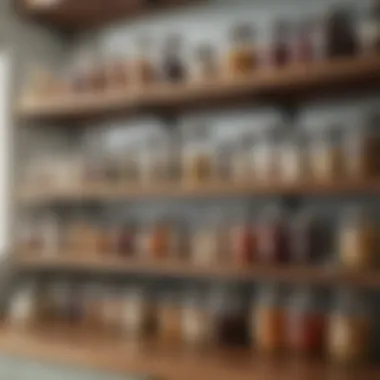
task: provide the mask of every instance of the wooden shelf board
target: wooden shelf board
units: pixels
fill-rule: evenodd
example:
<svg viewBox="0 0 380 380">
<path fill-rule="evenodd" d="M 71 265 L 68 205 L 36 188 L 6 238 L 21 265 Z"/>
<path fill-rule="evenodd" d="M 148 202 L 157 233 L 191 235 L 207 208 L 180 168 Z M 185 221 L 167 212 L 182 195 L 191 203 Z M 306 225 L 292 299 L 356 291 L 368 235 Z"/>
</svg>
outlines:
<svg viewBox="0 0 380 380">
<path fill-rule="evenodd" d="M 64 254 L 59 257 L 45 257 L 29 255 L 19 255 L 16 259 L 16 267 L 23 271 L 66 271 L 84 273 L 96 273 L 126 275 L 131 274 L 138 274 L 179 278 L 180 277 L 211 279 L 233 279 L 241 281 L 273 281 L 285 283 L 313 284 L 322 286 L 335 285 L 343 285 L 367 288 L 380 288 L 380 272 L 347 270 L 337 267 L 332 264 L 324 266 L 302 265 L 263 265 L 258 264 L 251 267 L 245 267 L 230 265 L 220 265 L 204 266 L 178 262 L 150 262 L 119 258 L 114 254 L 99 256 L 83 253 L 75 254 Z"/>
<path fill-rule="evenodd" d="M 125 184 L 112 185 L 100 184 L 88 185 L 82 189 L 78 188 L 57 189 L 48 187 L 42 188 L 25 188 L 18 191 L 16 196 L 18 201 L 27 203 L 77 201 L 103 201 L 119 199 L 140 199 L 156 197 L 180 198 L 193 197 L 212 197 L 266 195 L 332 195 L 336 194 L 343 195 L 367 194 L 380 195 L 380 180 L 363 180 L 353 181 L 340 181 L 317 183 L 313 181 L 305 181 L 292 184 L 274 182 L 266 183 L 231 183 L 213 182 L 202 184 L 194 184 L 154 183 L 154 186 L 140 186 Z"/>
<path fill-rule="evenodd" d="M 151 375 L 155 378 L 169 380 L 192 380 L 196 379 L 205 380 L 215 379 L 224 380 L 276 380 L 280 378 L 284 380 L 320 380 L 324 379 L 335 380 L 377 380 L 380 376 L 380 368 L 376 366 L 341 368 L 330 366 L 316 359 L 292 358 L 285 356 L 278 358 L 258 356 L 248 350 L 238 349 L 204 351 L 199 353 L 184 350 L 179 347 L 162 346 L 156 342 L 139 343 L 135 344 L 119 338 L 108 339 L 100 336 L 99 332 L 86 332 L 72 328 L 49 330 L 23 330 L 19 331 L 9 328 L 0 329 L 0 352 L 4 354 L 53 363 L 60 365 L 77 366 L 123 374 L 142 374 Z"/>
<path fill-rule="evenodd" d="M 67 99 L 55 98 L 36 100 L 32 103 L 28 102 L 21 102 L 16 110 L 19 116 L 25 119 L 87 119 L 91 117 L 108 117 L 116 113 L 158 110 L 165 112 L 175 112 L 179 109 L 189 107 L 200 107 L 219 106 L 225 102 L 230 103 L 244 100 L 249 102 L 272 99 L 281 100 L 287 102 L 294 100 L 303 100 L 307 97 L 322 96 L 331 96 L 334 92 L 345 93 L 353 93 L 359 87 L 373 88 L 380 85 L 380 55 L 357 58 L 340 59 L 324 62 L 320 62 L 308 65 L 295 65 L 281 69 L 259 69 L 251 75 L 199 83 L 193 82 L 180 85 L 157 85 L 142 89 L 132 88 L 122 91 L 85 95 L 72 96 Z"/>
</svg>

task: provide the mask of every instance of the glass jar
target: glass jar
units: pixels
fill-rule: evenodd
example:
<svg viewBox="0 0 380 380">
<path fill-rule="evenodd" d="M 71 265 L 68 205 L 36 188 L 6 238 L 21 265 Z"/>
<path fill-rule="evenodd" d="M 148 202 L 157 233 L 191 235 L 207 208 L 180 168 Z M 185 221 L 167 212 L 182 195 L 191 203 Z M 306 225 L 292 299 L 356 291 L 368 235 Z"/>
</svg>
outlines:
<svg viewBox="0 0 380 380">
<path fill-rule="evenodd" d="M 85 328 L 92 329 L 100 329 L 102 326 L 102 312 L 101 314 L 102 306 L 102 289 L 99 285 L 95 284 L 89 284 L 84 287 L 83 293 L 83 324 Z"/>
<path fill-rule="evenodd" d="M 337 303 L 334 309 L 329 316 L 328 335 L 328 352 L 331 360 L 344 364 L 352 364 L 361 362 L 368 358 L 369 352 L 371 329 L 370 315 L 368 307 L 365 300 L 360 294 L 351 293 L 346 291 L 343 291 L 338 294 Z"/>
<path fill-rule="evenodd" d="M 292 261 L 296 263 L 306 264 L 309 263 L 319 263 L 323 261 L 331 251 L 333 249 L 331 233 L 326 221 L 319 217 L 316 213 L 311 210 L 306 210 L 296 215 L 291 224 L 291 245 Z"/>
<path fill-rule="evenodd" d="M 53 213 L 47 213 L 40 218 L 39 224 L 39 228 L 41 236 L 40 240 L 41 242 L 41 249 L 40 253 L 45 256 L 50 257 L 58 255 L 62 249 L 62 223 L 57 215 Z"/>
<path fill-rule="evenodd" d="M 362 15 L 361 19 L 360 32 L 359 36 L 360 38 L 360 44 L 362 53 L 370 55 L 375 53 L 377 49 L 377 45 L 380 40 L 380 25 L 378 17 L 376 13 L 375 7 L 371 8 L 365 10 Z"/>
<path fill-rule="evenodd" d="M 101 313 L 101 319 L 105 329 L 109 334 L 118 334 L 122 331 L 123 323 L 123 311 L 125 304 L 125 300 L 123 292 L 119 288 L 113 287 L 107 287 L 104 292 L 104 296 L 102 304 Z"/>
<path fill-rule="evenodd" d="M 345 165 L 345 173 L 347 173 L 348 177 L 353 179 L 366 178 L 373 178 L 380 175 L 380 134 L 378 130 L 378 126 L 379 116 L 372 115 L 368 121 L 362 126 L 359 128 L 353 128 L 347 135 L 345 142 L 345 155 L 344 159 Z"/>
<path fill-rule="evenodd" d="M 355 207 L 353 207 L 346 211 L 345 217 L 342 220 L 342 224 L 339 233 L 339 254 L 342 265 L 349 268 L 356 269 L 373 268 L 373 266 L 377 264 L 378 244 L 378 236 L 377 223 L 373 216 L 368 209 Z"/>
<path fill-rule="evenodd" d="M 163 68 L 163 76 L 165 81 L 173 83 L 178 83 L 184 81 L 186 78 L 187 74 L 185 65 L 183 61 L 182 40 L 180 36 L 175 34 L 168 37 L 167 38 L 164 44 L 163 51 L 164 55 Z"/>
<path fill-rule="evenodd" d="M 139 177 L 142 186 L 151 186 L 153 181 L 154 183 L 156 166 L 155 161 L 155 153 L 157 149 L 155 142 L 155 138 L 151 136 L 145 140 L 142 144 L 141 149 L 139 156 Z"/>
<path fill-rule="evenodd" d="M 133 257 L 136 250 L 136 235 L 137 229 L 135 223 L 131 221 L 123 223 L 120 229 L 120 234 L 118 238 L 118 243 L 117 252 L 120 256 L 125 257 Z"/>
<path fill-rule="evenodd" d="M 191 239 L 190 228 L 187 222 L 179 218 L 176 218 L 172 220 L 171 226 L 170 243 L 168 254 L 170 258 L 174 260 L 185 261 L 189 261 L 191 252 Z"/>
<path fill-rule="evenodd" d="M 198 185 L 211 180 L 212 174 L 212 162 L 210 150 L 209 134 L 207 128 L 203 125 L 192 127 L 190 139 L 186 143 L 184 151 L 184 161 L 183 165 L 184 169 L 184 179 L 186 183 Z"/>
<path fill-rule="evenodd" d="M 324 347 L 326 333 L 326 318 L 319 300 L 315 292 L 307 288 L 298 291 L 292 295 L 288 308 L 286 318 L 286 333 L 287 347 L 299 354 L 321 354 Z"/>
<path fill-rule="evenodd" d="M 256 343 L 256 347 L 260 351 L 268 353 L 275 353 L 281 350 L 285 347 L 285 314 L 283 302 L 283 299 L 279 290 L 273 286 L 268 286 L 261 288 L 257 298 L 256 307 L 252 309 L 251 322 L 251 334 L 253 339 Z"/>
<path fill-rule="evenodd" d="M 343 159 L 342 132 L 341 127 L 334 125 L 318 130 L 316 136 L 312 139 L 310 149 L 310 157 L 311 175 L 315 181 L 333 181 L 341 178 L 344 173 L 343 166 L 344 157 Z"/>
<path fill-rule="evenodd" d="M 233 146 L 230 141 L 218 141 L 215 147 L 213 147 L 214 153 L 212 157 L 211 167 L 212 176 L 215 181 L 227 181 L 232 179 L 233 175 L 232 164 L 235 150 Z"/>
<path fill-rule="evenodd" d="M 239 136 L 235 139 L 234 144 L 233 151 L 231 159 L 231 171 L 233 180 L 237 182 L 246 182 L 250 180 L 250 152 L 252 145 L 252 140 L 250 134 L 246 133 Z"/>
<path fill-rule="evenodd" d="M 180 343 L 182 336 L 182 307 L 178 295 L 179 294 L 167 292 L 160 297 L 158 308 L 158 332 L 159 336 L 163 343 L 173 344 Z"/>
<path fill-rule="evenodd" d="M 184 342 L 189 346 L 194 347 L 194 346 L 203 347 L 209 344 L 211 340 L 212 326 L 211 314 L 206 304 L 204 297 L 202 297 L 200 293 L 194 293 L 194 292 L 186 295 L 183 302 L 182 313 L 182 333 Z"/>
<path fill-rule="evenodd" d="M 226 226 L 222 214 L 217 210 L 212 210 L 205 217 L 200 225 L 198 223 L 193 233 L 192 245 L 191 249 L 192 253 L 192 260 L 194 264 L 199 265 L 206 266 L 223 262 L 226 258 L 228 254 L 227 250 L 228 244 L 226 230 Z"/>
<path fill-rule="evenodd" d="M 121 179 L 123 183 L 137 185 L 139 180 L 139 173 L 138 156 L 137 149 L 126 146 L 124 152 L 119 156 L 120 161 L 119 165 L 120 167 Z"/>
<path fill-rule="evenodd" d="M 209 81 L 218 77 L 220 74 L 219 69 L 218 58 L 215 50 L 211 44 L 204 43 L 199 46 L 196 50 L 195 55 L 194 73 L 193 74 L 194 79 L 198 81 Z"/>
<path fill-rule="evenodd" d="M 9 318 L 11 324 L 20 328 L 25 328 L 29 326 L 34 322 L 36 311 L 36 288 L 35 284 L 31 283 L 25 283 L 18 288 L 11 297 L 9 309 Z"/>
<path fill-rule="evenodd" d="M 248 24 L 239 24 L 232 29 L 231 36 L 231 45 L 228 60 L 228 73 L 234 75 L 243 75 L 251 73 L 257 65 L 258 59 L 255 44 L 255 32 L 252 26 Z"/>
<path fill-rule="evenodd" d="M 273 56 L 272 61 L 274 66 L 278 67 L 282 67 L 287 65 L 291 63 L 292 58 L 292 54 L 291 43 L 293 29 L 291 23 L 285 20 L 277 20 L 274 25 L 273 40 Z"/>
<path fill-rule="evenodd" d="M 146 336 L 152 332 L 154 325 L 155 312 L 151 300 L 150 301 L 147 294 L 142 288 L 131 288 L 124 292 L 124 300 L 122 308 L 122 328 L 129 336 L 136 337 L 141 337 Z"/>
<path fill-rule="evenodd" d="M 216 344 L 220 346 L 245 346 L 249 344 L 249 329 L 247 309 L 243 298 L 240 292 L 236 289 L 229 289 L 222 287 L 214 290 L 211 295 L 212 308 L 214 331 L 213 333 Z"/>
<path fill-rule="evenodd" d="M 137 42 L 138 52 L 136 60 L 134 66 L 134 76 L 137 86 L 144 86 L 149 85 L 153 83 L 157 80 L 157 75 L 156 70 L 150 58 L 150 56 L 152 49 L 152 40 L 147 36 L 141 36 Z"/>
<path fill-rule="evenodd" d="M 295 62 L 300 63 L 308 63 L 313 62 L 316 58 L 316 48 L 314 38 L 316 26 L 316 20 L 309 18 L 300 21 L 297 25 L 297 29 L 295 39 L 295 49 L 294 47 Z"/>
<path fill-rule="evenodd" d="M 154 260 L 161 260 L 166 259 L 169 255 L 171 244 L 171 237 L 172 227 L 171 223 L 167 220 L 160 218 L 152 224 L 149 233 L 147 243 L 147 249 L 148 257 Z"/>
<path fill-rule="evenodd" d="M 286 263 L 290 261 L 291 257 L 291 241 L 289 224 L 289 220 L 285 212 L 279 206 L 269 206 L 262 214 L 258 223 L 258 260 L 263 263 L 273 264 L 280 263 Z"/>
</svg>

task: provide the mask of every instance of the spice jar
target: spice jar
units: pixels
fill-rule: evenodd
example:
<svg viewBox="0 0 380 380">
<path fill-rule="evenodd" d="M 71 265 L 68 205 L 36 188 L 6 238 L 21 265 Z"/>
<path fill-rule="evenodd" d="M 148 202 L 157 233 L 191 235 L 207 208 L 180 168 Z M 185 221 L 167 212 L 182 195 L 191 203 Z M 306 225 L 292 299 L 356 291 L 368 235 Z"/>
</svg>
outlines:
<svg viewBox="0 0 380 380">
<path fill-rule="evenodd" d="M 329 317 L 328 334 L 328 352 L 331 360 L 344 364 L 353 364 L 361 362 L 368 358 L 371 332 L 370 313 L 366 302 L 362 295 L 345 291 L 341 291 L 338 295 L 336 306 Z"/>
<path fill-rule="evenodd" d="M 316 132 L 316 136 L 312 139 L 310 147 L 310 157 L 311 175 L 315 181 L 333 181 L 342 177 L 344 171 L 343 168 L 343 160 L 342 131 L 340 127 L 336 125 L 332 125 L 321 129 Z"/>
<path fill-rule="evenodd" d="M 277 206 L 269 206 L 262 214 L 258 222 L 258 260 L 263 263 L 275 264 L 276 263 L 287 263 L 291 258 L 291 244 L 290 229 L 288 224 L 289 220 L 285 212 Z"/>
<path fill-rule="evenodd" d="M 249 344 L 249 329 L 247 309 L 243 298 L 238 289 L 229 289 L 222 287 L 214 290 L 211 295 L 212 309 L 214 325 L 214 338 L 217 345 L 224 346 L 245 346 Z"/>
<path fill-rule="evenodd" d="M 155 137 L 151 136 L 143 142 L 139 156 L 139 177 L 142 186 L 151 186 L 154 181 L 155 177 L 155 171 L 156 167 L 155 160 L 155 151 L 156 153 Z"/>
<path fill-rule="evenodd" d="M 190 228 L 187 222 L 179 218 L 174 218 L 171 223 L 170 245 L 168 254 L 171 259 L 176 260 L 182 261 L 186 261 L 190 260 L 191 250 L 191 241 Z"/>
<path fill-rule="evenodd" d="M 298 291 L 292 295 L 287 309 L 286 320 L 286 333 L 287 347 L 299 354 L 321 354 L 324 346 L 325 333 L 326 327 L 326 318 L 323 311 L 321 303 L 316 294 L 310 289 L 306 288 Z"/>
<path fill-rule="evenodd" d="M 291 245 L 292 261 L 303 264 L 310 263 L 319 263 L 328 255 L 333 247 L 332 246 L 331 232 L 330 232 L 326 221 L 319 217 L 316 213 L 311 210 L 305 210 L 294 217 L 291 224 Z"/>
<path fill-rule="evenodd" d="M 326 29 L 326 43 L 327 57 L 332 58 L 346 56 L 352 56 L 356 55 L 359 49 L 359 43 L 354 24 L 352 15 L 346 9 L 336 9 L 331 11 L 327 18 Z"/>
<path fill-rule="evenodd" d="M 258 350 L 268 353 L 276 353 L 285 347 L 285 315 L 283 301 L 281 294 L 277 288 L 273 286 L 266 287 L 261 288 L 257 300 L 255 309 L 252 309 L 251 320 L 251 334 Z"/>
<path fill-rule="evenodd" d="M 212 177 L 217 181 L 227 181 L 233 178 L 232 172 L 232 163 L 235 151 L 235 150 L 230 141 L 218 141 L 213 149 L 214 153 L 212 157 L 211 167 Z"/>
<path fill-rule="evenodd" d="M 213 48 L 211 44 L 204 43 L 197 47 L 195 54 L 195 60 L 193 76 L 195 80 L 204 81 L 209 81 L 216 78 L 220 75 L 219 71 L 220 69 L 219 67 L 215 49 Z"/>
<path fill-rule="evenodd" d="M 152 49 L 152 43 L 151 39 L 147 36 L 141 36 L 137 42 L 138 50 L 137 58 L 134 65 L 134 77 L 136 81 L 136 85 L 141 86 L 149 85 L 155 82 L 157 78 L 156 70 L 151 60 L 150 61 L 150 56 Z"/>
<path fill-rule="evenodd" d="M 160 339 L 165 343 L 171 344 L 180 342 L 182 335 L 182 308 L 177 294 L 173 292 L 167 292 L 160 297 L 158 308 L 158 331 Z"/>
<path fill-rule="evenodd" d="M 45 256 L 55 256 L 59 254 L 62 248 L 62 224 L 57 214 L 52 213 L 46 213 L 40 220 L 39 224 L 39 228 L 41 236 L 40 240 L 41 244 L 41 254 Z"/>
<path fill-rule="evenodd" d="M 124 296 L 123 292 L 119 289 L 114 287 L 107 287 L 104 292 L 101 311 L 101 319 L 105 329 L 108 333 L 113 334 L 118 334 L 122 331 L 123 323 L 123 310 L 125 302 Z"/>
<path fill-rule="evenodd" d="M 177 83 L 185 80 L 187 75 L 186 69 L 183 60 L 182 44 L 182 40 L 180 36 L 175 34 L 168 37 L 165 42 L 163 50 L 164 56 L 163 68 L 163 72 L 164 80 L 168 82 Z"/>
<path fill-rule="evenodd" d="M 135 242 L 136 238 L 136 224 L 131 221 L 123 223 L 120 229 L 120 233 L 118 237 L 118 243 L 117 252 L 120 256 L 125 257 L 132 257 L 136 250 L 136 246 Z"/>
<path fill-rule="evenodd" d="M 226 230 L 226 226 L 222 214 L 216 210 L 211 210 L 200 225 L 197 225 L 193 233 L 192 248 L 192 261 L 198 265 L 210 265 L 223 262 L 227 256 L 227 250 L 228 244 Z"/>
<path fill-rule="evenodd" d="M 283 20 L 277 20 L 274 25 L 273 50 L 273 56 L 272 60 L 275 67 L 282 67 L 287 65 L 291 63 L 292 55 L 291 45 L 292 33 L 292 28 L 290 22 Z"/>
<path fill-rule="evenodd" d="M 366 208 L 351 208 L 348 211 L 342 221 L 339 233 L 339 254 L 341 263 L 345 266 L 354 269 L 372 268 L 377 262 L 377 255 L 378 237 L 377 224 L 373 216 Z"/>
<path fill-rule="evenodd" d="M 207 300 L 199 293 L 193 292 L 186 295 L 182 307 L 182 333 L 184 341 L 189 347 L 203 347 L 209 344 L 211 340 L 212 326 L 211 313 L 205 301 Z"/>
<path fill-rule="evenodd" d="M 184 160 L 183 164 L 184 180 L 190 184 L 200 184 L 209 181 L 212 176 L 212 161 L 210 153 L 209 133 L 207 129 L 204 125 L 199 125 L 192 128 L 191 132 L 192 134 L 186 144 L 184 150 Z"/>
<path fill-rule="evenodd" d="M 295 62 L 300 63 L 310 63 L 316 59 L 316 53 L 315 38 L 316 20 L 308 18 L 300 21 L 297 26 L 294 50 Z"/>
<path fill-rule="evenodd" d="M 124 292 L 124 300 L 122 308 L 122 313 L 121 322 L 123 330 L 129 335 L 133 337 L 143 337 L 153 332 L 155 312 L 153 305 L 146 292 L 140 288 L 131 288 Z"/>
<path fill-rule="evenodd" d="M 96 284 L 89 284 L 84 287 L 83 293 L 83 318 L 82 322 L 85 327 L 91 330 L 94 329 L 99 330 L 102 326 L 102 288 Z"/>
<path fill-rule="evenodd" d="M 254 43 L 255 33 L 253 28 L 248 24 L 239 24 L 232 29 L 231 36 L 231 45 L 228 60 L 228 65 L 229 73 L 233 75 L 242 75 L 251 73 L 257 65 L 257 54 Z"/>
<path fill-rule="evenodd" d="M 102 67 L 98 68 L 99 72 L 98 73 L 97 85 L 99 90 L 118 91 L 116 90 L 122 91 L 128 86 L 130 79 L 130 69 L 127 60 L 123 57 L 118 56 L 120 55 L 114 55 L 105 62 Z M 102 69 L 104 72 L 103 74 Z"/>
<path fill-rule="evenodd" d="M 234 146 L 232 155 L 231 160 L 231 171 L 233 180 L 237 182 L 245 182 L 251 178 L 249 178 L 250 168 L 250 152 L 252 145 L 252 140 L 250 135 L 246 133 L 239 136 L 234 142 Z"/>
<path fill-rule="evenodd" d="M 147 239 L 147 249 L 148 257 L 154 260 L 161 260 L 167 258 L 169 254 L 171 243 L 171 231 L 172 227 L 170 221 L 161 218 L 154 222 L 151 227 Z"/>
<path fill-rule="evenodd" d="M 371 54 L 375 53 L 378 48 L 380 40 L 380 24 L 378 15 L 376 13 L 375 4 L 374 2 L 374 6 L 367 9 L 363 14 L 361 18 L 360 39 L 361 52 L 364 54 Z"/>
<path fill-rule="evenodd" d="M 345 140 L 345 155 L 344 159 L 345 165 L 345 172 L 349 177 L 354 179 L 365 178 L 373 178 L 380 175 L 380 134 L 378 130 L 378 125 L 379 117 L 376 115 L 372 115 L 360 128 L 355 127 L 351 129 Z"/>
<path fill-rule="evenodd" d="M 27 282 L 19 286 L 12 296 L 10 301 L 9 312 L 9 318 L 11 324 L 21 328 L 25 328 L 31 325 L 35 319 L 36 309 L 36 285 L 32 283 Z"/>
</svg>

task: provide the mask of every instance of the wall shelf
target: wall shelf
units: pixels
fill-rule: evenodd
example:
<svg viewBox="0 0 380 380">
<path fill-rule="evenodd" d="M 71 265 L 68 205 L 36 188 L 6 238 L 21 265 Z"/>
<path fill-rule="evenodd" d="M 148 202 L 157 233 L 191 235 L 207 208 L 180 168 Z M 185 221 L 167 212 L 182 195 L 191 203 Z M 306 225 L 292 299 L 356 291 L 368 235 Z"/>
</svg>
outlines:
<svg viewBox="0 0 380 380">
<path fill-rule="evenodd" d="M 275 182 L 265 183 L 248 183 L 212 182 L 201 185 L 195 184 L 156 184 L 144 187 L 126 184 L 112 185 L 88 185 L 82 188 L 57 189 L 53 188 L 23 188 L 17 193 L 17 197 L 20 202 L 29 203 L 81 202 L 86 201 L 102 201 L 122 199 L 129 199 L 136 200 L 156 197 L 165 198 L 196 198 L 262 195 L 287 195 L 291 196 L 302 195 L 355 195 L 359 194 L 380 195 L 380 180 L 368 180 L 354 181 L 339 181 L 320 183 L 312 181 L 304 181 L 299 183 L 289 184 Z"/>
<path fill-rule="evenodd" d="M 48 25 L 54 28 L 68 32 L 77 32 L 104 26 L 113 22 L 135 17 L 153 12 L 157 12 L 194 3 L 198 0 L 96 0 L 58 0 L 54 1 L 28 0 L 12 0 L 16 2 L 16 6 L 22 15 L 37 22 Z"/>
<path fill-rule="evenodd" d="M 334 285 L 343 285 L 367 288 L 380 288 L 380 272 L 372 271 L 359 271 L 347 270 L 336 267 L 332 263 L 328 266 L 298 265 L 291 264 L 287 265 L 254 265 L 250 267 L 227 265 L 199 266 L 181 262 L 151 262 L 121 258 L 117 258 L 115 254 L 97 256 L 86 253 L 79 253 L 50 258 L 48 257 L 19 255 L 16 259 L 16 264 L 18 269 L 24 272 L 49 271 L 65 271 L 81 273 L 126 275 L 131 274 L 138 274 L 179 278 L 224 279 L 232 279 L 242 281 L 274 281 L 282 283 L 299 284 L 311 284 L 323 286 Z"/>
<path fill-rule="evenodd" d="M 189 83 L 178 85 L 157 85 L 141 89 L 131 88 L 124 91 L 71 96 L 66 98 L 52 96 L 48 99 L 21 101 L 17 108 L 17 113 L 20 118 L 28 120 L 58 120 L 77 121 L 97 117 L 110 117 L 122 113 L 148 112 L 153 110 L 165 113 L 176 112 L 180 109 L 191 107 L 203 107 L 220 106 L 225 103 L 229 104 L 234 103 L 275 100 L 286 103 L 322 96 L 331 96 L 335 93 L 347 95 L 360 88 L 371 89 L 379 87 L 380 83 L 380 55 L 357 58 L 338 59 L 333 61 L 320 62 L 307 65 L 295 65 L 280 69 L 259 69 L 251 75 L 207 82 Z"/>
</svg>

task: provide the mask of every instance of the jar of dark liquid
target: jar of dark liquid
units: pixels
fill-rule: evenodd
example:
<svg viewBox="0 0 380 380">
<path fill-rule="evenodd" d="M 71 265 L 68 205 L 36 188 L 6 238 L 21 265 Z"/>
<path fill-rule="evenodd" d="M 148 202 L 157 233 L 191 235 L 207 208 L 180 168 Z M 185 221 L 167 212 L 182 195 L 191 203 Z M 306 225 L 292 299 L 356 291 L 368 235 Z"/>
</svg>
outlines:
<svg viewBox="0 0 380 380">
<path fill-rule="evenodd" d="M 292 28 L 289 22 L 285 20 L 279 20 L 275 23 L 274 30 L 273 53 L 272 61 L 274 65 L 278 67 L 283 67 L 290 63 L 292 58 L 291 44 L 291 40 Z"/>
<path fill-rule="evenodd" d="M 182 58 L 182 41 L 179 35 L 172 35 L 167 38 L 164 47 L 164 54 L 163 71 L 164 79 L 169 82 L 176 83 L 186 80 L 186 70 L 185 65 Z"/>
<path fill-rule="evenodd" d="M 291 297 L 287 310 L 286 319 L 286 336 L 287 348 L 299 354 L 307 355 L 312 354 L 320 354 L 324 346 L 326 323 L 326 318 L 323 311 L 321 303 L 316 294 L 307 288 L 296 292 Z"/>
<path fill-rule="evenodd" d="M 241 295 L 237 290 L 230 290 L 222 288 L 213 292 L 211 301 L 214 319 L 214 337 L 217 344 L 223 346 L 244 346 L 249 344 L 249 328 L 247 308 Z"/>
<path fill-rule="evenodd" d="M 289 261 L 291 257 L 290 231 L 288 223 L 289 221 L 284 211 L 280 208 L 275 206 L 270 206 L 262 215 L 258 224 L 258 260 L 263 263 L 268 263 L 272 264 L 277 263 L 284 263 Z"/>
</svg>

